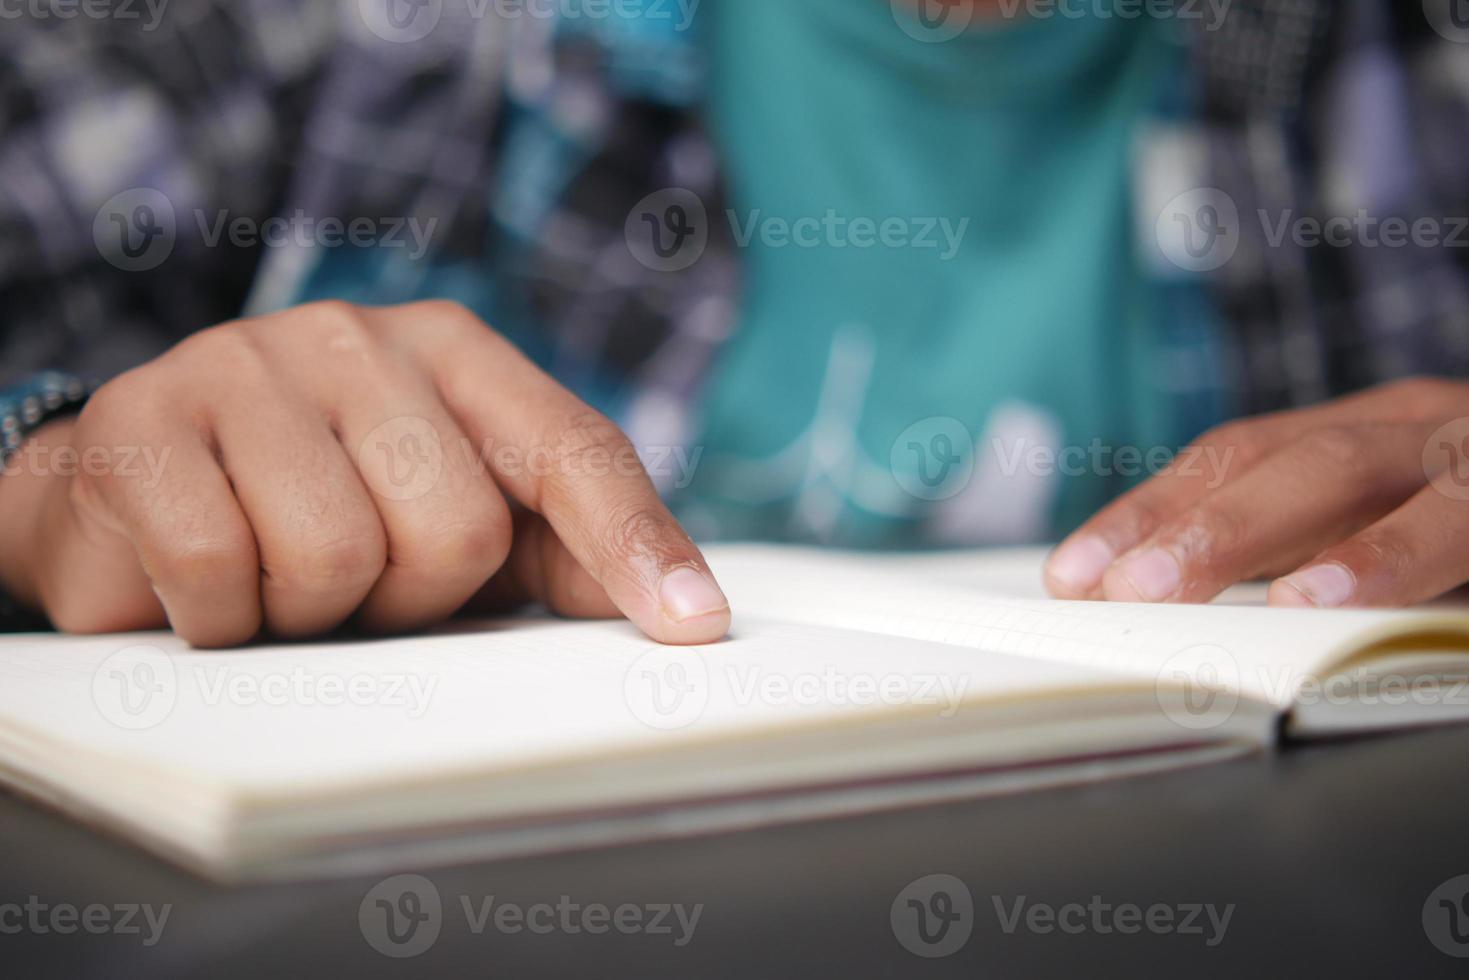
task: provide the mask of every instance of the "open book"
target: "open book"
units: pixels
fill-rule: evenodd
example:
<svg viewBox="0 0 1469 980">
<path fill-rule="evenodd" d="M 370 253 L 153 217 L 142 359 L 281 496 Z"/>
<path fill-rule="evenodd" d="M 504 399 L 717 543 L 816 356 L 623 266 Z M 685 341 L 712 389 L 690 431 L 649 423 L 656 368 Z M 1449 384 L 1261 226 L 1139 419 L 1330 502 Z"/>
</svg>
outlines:
<svg viewBox="0 0 1469 980">
<path fill-rule="evenodd" d="M 1207 607 L 1158 607 L 1056 602 L 1039 594 L 1040 552 L 860 556 L 758 546 L 720 546 L 706 552 L 736 610 L 731 640 L 701 649 L 660 648 L 623 623 L 577 623 L 537 617 L 450 628 L 418 638 L 196 652 L 164 633 L 92 638 L 27 635 L 0 638 L 0 780 L 220 880 L 352 872 L 736 827 L 1149 772 L 1267 750 L 1284 732 L 1301 738 L 1469 720 L 1469 614 L 1448 605 L 1407 612 L 1270 610 L 1246 589 Z"/>
</svg>

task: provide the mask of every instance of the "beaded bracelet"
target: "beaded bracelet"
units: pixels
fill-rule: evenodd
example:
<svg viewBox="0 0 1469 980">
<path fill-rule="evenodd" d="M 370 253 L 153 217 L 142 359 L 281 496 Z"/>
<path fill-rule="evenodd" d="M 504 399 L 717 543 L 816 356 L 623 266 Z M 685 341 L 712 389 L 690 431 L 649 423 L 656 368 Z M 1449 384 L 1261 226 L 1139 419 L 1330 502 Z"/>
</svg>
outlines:
<svg viewBox="0 0 1469 980">
<path fill-rule="evenodd" d="M 0 390 L 0 478 L 4 477 L 10 461 L 22 448 L 27 438 L 50 421 L 79 411 L 91 393 L 91 388 L 78 378 L 50 371 L 15 387 Z M 0 589 L 0 631 L 14 631 L 46 627 L 45 618 L 21 606 Z"/>
</svg>

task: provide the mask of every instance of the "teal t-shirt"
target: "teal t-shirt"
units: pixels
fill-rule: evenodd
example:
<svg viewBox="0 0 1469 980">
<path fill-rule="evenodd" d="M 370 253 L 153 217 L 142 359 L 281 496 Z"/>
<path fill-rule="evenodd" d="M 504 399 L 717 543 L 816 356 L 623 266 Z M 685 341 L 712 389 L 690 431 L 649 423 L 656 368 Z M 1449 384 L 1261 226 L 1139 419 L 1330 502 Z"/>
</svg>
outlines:
<svg viewBox="0 0 1469 980">
<path fill-rule="evenodd" d="M 1117 448 L 1177 445 L 1150 362 L 1154 304 L 1133 247 L 1132 152 L 1137 125 L 1180 67 L 1179 51 L 1153 19 L 1067 17 L 979 26 L 941 44 L 919 41 L 887 0 L 720 0 L 710 4 L 711 126 L 730 184 L 729 222 L 746 272 L 739 326 L 704 393 L 700 466 L 676 507 L 696 534 L 817 540 L 865 547 L 1044 537 L 1075 524 L 1128 481 L 1107 458 Z"/>
</svg>

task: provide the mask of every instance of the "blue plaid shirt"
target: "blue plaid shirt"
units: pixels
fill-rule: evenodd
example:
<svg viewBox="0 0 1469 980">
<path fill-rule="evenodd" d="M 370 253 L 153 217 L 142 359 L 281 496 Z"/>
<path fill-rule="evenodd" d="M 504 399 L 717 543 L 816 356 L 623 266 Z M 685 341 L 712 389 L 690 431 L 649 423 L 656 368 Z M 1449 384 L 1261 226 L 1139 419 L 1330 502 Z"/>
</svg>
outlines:
<svg viewBox="0 0 1469 980">
<path fill-rule="evenodd" d="M 648 196 L 676 186 L 720 214 L 720 171 L 700 121 L 704 76 L 698 4 L 663 0 L 511 6 L 456 0 L 194 0 L 135 18 L 7 20 L 0 49 L 0 410 L 43 371 L 94 384 L 156 356 L 195 329 L 326 295 L 379 304 L 437 295 L 465 301 L 592 402 L 635 428 L 639 417 L 688 407 L 733 327 L 740 284 L 734 246 L 715 222 L 700 261 L 675 272 L 651 267 L 629 248 L 629 217 Z M 1408 373 L 1463 375 L 1469 368 L 1469 247 L 1416 243 L 1388 249 L 1359 241 L 1328 249 L 1272 235 L 1268 216 L 1356 214 L 1434 219 L 1450 231 L 1469 210 L 1469 28 L 1454 18 L 1453 0 L 1401 4 L 1382 0 L 1235 0 L 1220 24 L 1178 19 L 1190 36 L 1194 81 L 1187 112 L 1159 121 L 1160 146 L 1187 151 L 1139 155 L 1139 160 L 1188 159 L 1193 172 L 1164 178 L 1186 190 L 1222 193 L 1239 214 L 1233 260 L 1199 273 L 1223 322 L 1222 347 L 1201 361 L 1192 311 L 1180 308 L 1169 356 L 1181 412 L 1226 390 L 1242 412 L 1302 405 Z M 1140 187 L 1160 178 L 1140 168 Z"/>
</svg>

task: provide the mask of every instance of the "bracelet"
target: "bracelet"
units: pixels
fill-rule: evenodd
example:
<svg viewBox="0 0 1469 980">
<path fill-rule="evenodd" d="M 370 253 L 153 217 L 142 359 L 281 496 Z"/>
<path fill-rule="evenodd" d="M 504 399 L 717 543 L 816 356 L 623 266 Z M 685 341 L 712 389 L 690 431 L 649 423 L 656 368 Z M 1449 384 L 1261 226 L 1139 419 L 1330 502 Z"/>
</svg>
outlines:
<svg viewBox="0 0 1469 980">
<path fill-rule="evenodd" d="M 29 436 L 49 422 L 79 411 L 93 390 L 78 378 L 53 372 L 38 376 L 17 387 L 0 390 L 0 478 L 3 478 L 11 460 L 20 450 Z M 0 633 L 49 628 L 46 618 L 38 612 L 22 606 L 0 589 Z"/>
<path fill-rule="evenodd" d="M 80 410 L 92 392 L 89 386 L 76 377 L 52 372 L 40 375 L 15 388 L 0 391 L 0 473 L 5 468 L 30 435 L 49 422 Z"/>
</svg>

